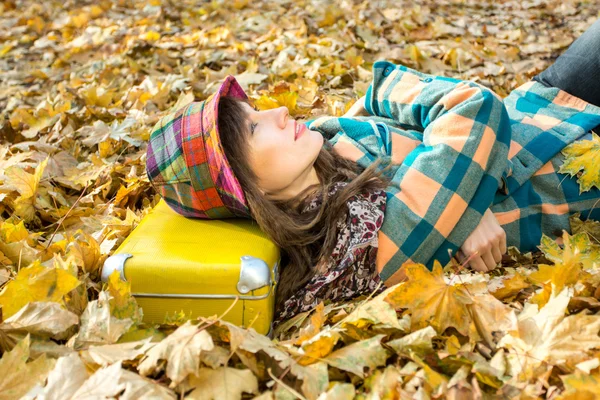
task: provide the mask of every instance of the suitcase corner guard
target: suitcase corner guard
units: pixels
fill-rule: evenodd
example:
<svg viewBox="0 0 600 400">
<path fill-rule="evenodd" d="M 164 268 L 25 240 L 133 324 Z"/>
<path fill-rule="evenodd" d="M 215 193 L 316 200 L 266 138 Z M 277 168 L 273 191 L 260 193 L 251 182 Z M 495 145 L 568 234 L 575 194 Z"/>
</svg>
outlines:
<svg viewBox="0 0 600 400">
<path fill-rule="evenodd" d="M 208 298 L 221 299 L 234 298 L 238 297 L 242 300 L 257 300 L 266 298 L 271 294 L 274 284 L 277 283 L 279 262 L 275 263 L 273 270 L 275 279 L 271 279 L 271 272 L 267 263 L 263 260 L 259 258 L 251 256 L 241 256 L 240 274 L 236 288 L 243 296 L 219 294 L 174 294 L 152 293 L 132 293 L 133 296 L 146 297 L 185 298 Z M 101 273 L 101 281 L 106 283 L 111 275 L 115 270 L 119 271 L 120 277 L 123 281 L 127 280 L 125 276 L 125 261 L 134 255 L 127 253 L 121 253 L 108 257 L 104 262 Z M 266 286 L 270 288 L 266 294 L 245 296 L 249 292 L 259 289 Z"/>
<path fill-rule="evenodd" d="M 124 271 L 124 267 L 125 261 L 134 255 L 127 253 L 121 253 L 108 257 L 105 261 L 102 268 L 101 273 L 101 282 L 108 282 L 109 277 L 115 270 L 119 271 L 121 280 L 126 281 Z"/>
</svg>

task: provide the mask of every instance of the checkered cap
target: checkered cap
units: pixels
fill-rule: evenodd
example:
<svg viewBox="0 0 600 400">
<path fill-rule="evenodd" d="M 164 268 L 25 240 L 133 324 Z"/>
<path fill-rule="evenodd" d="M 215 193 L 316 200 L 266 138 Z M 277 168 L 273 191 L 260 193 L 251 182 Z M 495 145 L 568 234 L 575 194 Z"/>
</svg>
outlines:
<svg viewBox="0 0 600 400">
<path fill-rule="evenodd" d="M 204 101 L 192 103 L 162 118 L 155 126 L 152 131 L 147 151 L 146 169 L 150 182 L 173 210 L 184 216 L 206 219 L 215 219 L 239 217 L 251 217 L 243 191 L 224 153 L 217 125 L 218 117 L 218 107 L 221 96 L 231 96 L 246 100 L 247 96 L 233 76 L 228 76 L 215 93 L 210 96 Z"/>
</svg>

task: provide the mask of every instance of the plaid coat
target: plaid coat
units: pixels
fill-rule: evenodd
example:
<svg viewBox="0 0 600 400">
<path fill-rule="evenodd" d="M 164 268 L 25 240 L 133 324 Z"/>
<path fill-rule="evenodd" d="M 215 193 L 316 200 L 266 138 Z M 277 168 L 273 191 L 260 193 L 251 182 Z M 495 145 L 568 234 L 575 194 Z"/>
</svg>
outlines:
<svg viewBox="0 0 600 400">
<path fill-rule="evenodd" d="M 378 236 L 377 271 L 388 286 L 398 281 L 400 265 L 409 261 L 422 263 L 431 267 L 435 259 L 445 264 L 476 227 L 487 209 L 491 208 L 506 231 L 508 244 L 527 252 L 539 244 L 542 232 L 551 235 L 569 228 L 568 216 L 575 211 L 591 210 L 600 193 L 595 189 L 581 196 L 576 181 L 556 172 L 560 164 L 560 152 L 565 146 L 582 137 L 591 129 L 600 124 L 600 109 L 557 88 L 548 88 L 533 80 L 515 90 L 504 100 L 488 89 L 473 82 L 425 74 L 387 61 L 378 61 L 373 66 L 373 80 L 367 91 L 365 106 L 370 115 L 365 117 L 323 117 L 307 122 L 308 128 L 320 131 L 338 153 L 366 168 L 379 157 L 384 159 L 383 166 L 393 164 L 388 173 L 392 181 L 386 190 L 387 200 L 384 222 Z"/>
</svg>

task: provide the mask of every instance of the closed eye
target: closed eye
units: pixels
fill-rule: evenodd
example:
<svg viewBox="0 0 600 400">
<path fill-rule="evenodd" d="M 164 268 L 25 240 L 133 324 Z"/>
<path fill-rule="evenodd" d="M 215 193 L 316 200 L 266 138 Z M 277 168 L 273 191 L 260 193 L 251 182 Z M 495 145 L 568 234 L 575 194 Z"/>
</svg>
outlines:
<svg viewBox="0 0 600 400">
<path fill-rule="evenodd" d="M 258 124 L 256 123 L 251 123 L 250 125 L 250 129 L 251 135 L 253 135 L 255 131 L 255 129 Z M 257 106 L 254 105 L 252 106 L 255 111 L 259 112 L 259 110 Z"/>
</svg>

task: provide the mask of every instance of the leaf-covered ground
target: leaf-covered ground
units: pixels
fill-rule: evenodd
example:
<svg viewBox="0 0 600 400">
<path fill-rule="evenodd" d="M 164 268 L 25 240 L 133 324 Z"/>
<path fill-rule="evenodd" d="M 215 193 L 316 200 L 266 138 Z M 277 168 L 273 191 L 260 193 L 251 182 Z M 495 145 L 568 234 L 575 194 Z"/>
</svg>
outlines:
<svg viewBox="0 0 600 400">
<path fill-rule="evenodd" d="M 600 289 L 600 224 L 572 222 L 577 235 L 565 236 L 563 248 L 549 239 L 540 244 L 545 253 L 521 255 L 512 248 L 502 267 L 489 274 L 472 273 L 455 266 L 429 271 L 418 265 L 409 267 L 410 280 L 374 298 L 362 298 L 352 303 L 322 305 L 283 324 L 273 340 L 213 318 L 185 322 L 185 316 L 175 315 L 160 326 L 142 326 L 140 311 L 125 284 L 115 276 L 103 288 L 98 269 L 157 201 L 144 173 L 145 148 L 150 128 L 164 113 L 195 98 L 204 99 L 227 74 L 235 75 L 262 109 L 285 104 L 296 119 L 324 115 L 341 115 L 369 86 L 373 61 L 386 59 L 430 73 L 478 81 L 503 96 L 546 67 L 599 16 L 597 0 L 311 1 L 188 1 L 22 1 L 6 0 L 0 4 L 0 301 L 0 399 L 143 398 L 235 399 L 240 397 L 328 399 L 437 398 L 537 398 L 592 399 L 600 395 Z M 580 175 L 586 186 L 598 184 L 597 140 L 572 147 L 566 172 Z"/>
</svg>

